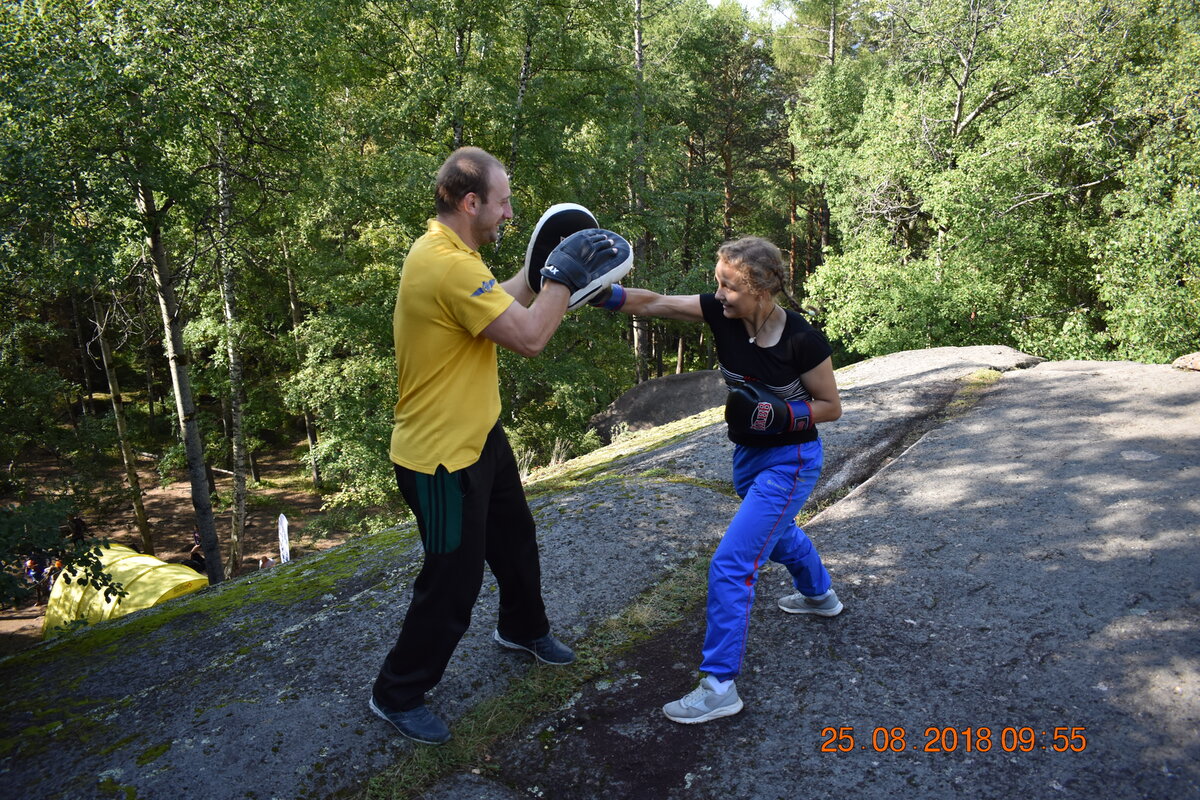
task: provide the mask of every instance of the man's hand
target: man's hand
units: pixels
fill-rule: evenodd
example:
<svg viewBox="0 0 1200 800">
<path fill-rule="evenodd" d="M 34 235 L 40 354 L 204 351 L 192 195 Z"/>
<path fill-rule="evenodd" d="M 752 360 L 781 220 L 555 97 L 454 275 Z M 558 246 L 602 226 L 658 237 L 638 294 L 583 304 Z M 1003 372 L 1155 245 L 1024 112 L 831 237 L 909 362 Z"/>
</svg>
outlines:
<svg viewBox="0 0 1200 800">
<path fill-rule="evenodd" d="M 542 278 L 566 285 L 571 292 L 568 310 L 576 309 L 626 275 L 632 267 L 632 251 L 628 242 L 616 233 L 596 228 L 576 232 L 568 237 L 551 252 L 541 270 Z"/>
</svg>

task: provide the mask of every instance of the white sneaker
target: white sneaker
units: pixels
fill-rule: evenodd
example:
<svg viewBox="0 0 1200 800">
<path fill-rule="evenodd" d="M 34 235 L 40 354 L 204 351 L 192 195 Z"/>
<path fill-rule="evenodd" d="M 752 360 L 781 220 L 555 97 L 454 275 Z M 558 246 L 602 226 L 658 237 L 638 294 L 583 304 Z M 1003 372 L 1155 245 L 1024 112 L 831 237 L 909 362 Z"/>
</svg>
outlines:
<svg viewBox="0 0 1200 800">
<path fill-rule="evenodd" d="M 779 599 L 777 604 L 783 611 L 794 614 L 807 614 L 828 617 L 837 616 L 843 609 L 843 605 L 832 588 L 824 594 L 814 597 L 805 596 L 799 592 Z"/>
<path fill-rule="evenodd" d="M 700 723 L 719 718 L 734 715 L 742 710 L 743 704 L 737 693 L 736 685 L 732 681 L 725 694 L 717 694 L 712 677 L 705 677 L 700 683 L 698 687 L 679 700 L 666 704 L 663 708 L 664 714 L 673 721 L 685 724 Z"/>
</svg>

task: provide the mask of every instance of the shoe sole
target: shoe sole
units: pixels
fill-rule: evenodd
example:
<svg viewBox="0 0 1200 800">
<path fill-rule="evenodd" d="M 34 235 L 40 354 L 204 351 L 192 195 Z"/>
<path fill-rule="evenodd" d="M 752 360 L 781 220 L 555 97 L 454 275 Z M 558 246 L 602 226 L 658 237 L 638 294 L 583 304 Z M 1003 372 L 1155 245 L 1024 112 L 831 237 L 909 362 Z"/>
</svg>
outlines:
<svg viewBox="0 0 1200 800">
<path fill-rule="evenodd" d="M 448 741 L 451 737 L 441 740 L 433 740 L 421 738 L 413 735 L 403 730 L 390 719 L 385 714 L 376 704 L 372 696 L 367 704 L 373 713 L 393 727 L 396 731 L 409 740 L 423 744 L 432 745 L 438 745 L 443 744 Z"/>
<path fill-rule="evenodd" d="M 574 659 L 567 661 L 551 661 L 543 658 L 532 649 L 506 640 L 499 636 L 498 631 L 494 631 L 493 638 L 499 645 L 509 649 L 526 652 L 534 656 L 536 660 L 542 663 L 554 666 L 565 666 L 574 663 Z"/>
<path fill-rule="evenodd" d="M 799 609 L 795 609 L 784 606 L 781 602 L 777 604 L 780 609 L 787 613 L 801 615 L 805 614 L 826 617 L 832 617 L 840 614 L 844 608 L 844 604 L 839 601 L 838 605 L 832 610 L 820 610 L 809 608 Z"/>
<path fill-rule="evenodd" d="M 743 701 L 739 698 L 734 704 L 717 708 L 701 716 L 692 718 L 684 718 L 673 716 L 664 709 L 664 714 L 668 719 L 681 724 L 696 724 L 730 716 L 737 714 L 743 709 L 744 705 Z"/>
</svg>

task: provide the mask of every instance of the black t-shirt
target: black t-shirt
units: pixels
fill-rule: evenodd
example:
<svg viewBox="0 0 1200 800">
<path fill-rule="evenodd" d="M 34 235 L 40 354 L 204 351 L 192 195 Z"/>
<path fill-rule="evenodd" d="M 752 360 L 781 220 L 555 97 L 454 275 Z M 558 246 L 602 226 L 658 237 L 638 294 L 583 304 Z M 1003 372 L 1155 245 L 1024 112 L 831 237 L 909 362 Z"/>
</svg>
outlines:
<svg viewBox="0 0 1200 800">
<path fill-rule="evenodd" d="M 785 327 L 779 341 L 773 346 L 764 348 L 750 342 L 742 320 L 725 318 L 721 304 L 713 294 L 701 294 L 700 300 L 703 316 L 712 331 L 723 377 L 729 386 L 751 379 L 761 383 L 774 394 L 788 401 L 811 401 L 811 396 L 801 383 L 799 376 L 817 366 L 833 353 L 825 336 L 797 313 L 786 309 Z M 729 428 L 729 439 L 735 443 L 753 447 L 769 447 L 813 441 L 817 438 L 817 429 L 769 436 Z"/>
</svg>

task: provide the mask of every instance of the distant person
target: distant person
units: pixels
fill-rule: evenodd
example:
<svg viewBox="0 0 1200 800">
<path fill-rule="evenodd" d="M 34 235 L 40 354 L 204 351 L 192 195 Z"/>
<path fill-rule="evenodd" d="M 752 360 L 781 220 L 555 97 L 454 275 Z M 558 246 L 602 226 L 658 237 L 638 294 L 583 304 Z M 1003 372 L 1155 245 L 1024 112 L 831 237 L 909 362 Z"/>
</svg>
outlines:
<svg viewBox="0 0 1200 800">
<path fill-rule="evenodd" d="M 272 558 L 265 555 L 260 557 L 259 562 L 259 569 L 267 569 L 276 566 L 276 561 Z"/>
<path fill-rule="evenodd" d="M 52 582 L 51 572 L 47 568 L 46 557 L 40 553 L 26 559 L 24 563 L 24 570 L 27 581 L 33 586 L 35 597 L 35 605 L 44 605 L 48 600 Z"/>
<path fill-rule="evenodd" d="M 602 233 L 580 231 L 550 254 L 562 268 L 544 269 L 533 284 L 522 273 L 499 283 L 478 253 L 482 246 L 498 241 L 502 224 L 513 217 L 509 179 L 501 162 L 481 149 L 465 146 L 449 156 L 436 175 L 436 216 L 410 250 L 403 265 L 393 316 L 398 386 L 390 453 L 400 491 L 416 518 L 425 556 L 397 642 L 385 658 L 371 691 L 369 708 L 408 738 L 435 745 L 451 738 L 447 725 L 427 708 L 425 695 L 438 684 L 469 623 L 487 562 L 499 585 L 499 618 L 493 637 L 500 646 L 528 652 L 543 664 L 566 665 L 576 658 L 572 650 L 552 635 L 541 592 L 540 564 L 533 517 L 526 501 L 516 460 L 501 424 L 497 344 L 525 357 L 538 356 L 559 326 L 573 294 L 603 288 L 629 269 L 628 247 Z"/>
<path fill-rule="evenodd" d="M 796 592 L 778 600 L 778 607 L 789 613 L 832 617 L 843 609 L 815 547 L 794 520 L 812 491 L 823 465 L 823 449 L 815 424 L 839 419 L 842 410 L 827 339 L 798 313 L 781 308 L 774 297 L 786 293 L 785 270 L 779 249 L 767 240 L 751 236 L 721 245 L 717 253 L 715 294 L 675 296 L 616 285 L 594 304 L 635 315 L 706 323 L 711 330 L 728 392 L 725 414 L 729 438 L 734 442 L 733 477 L 736 492 L 743 500 L 711 560 L 708 579 L 707 626 L 700 669 L 705 675 L 696 689 L 662 708 L 667 717 L 682 724 L 700 723 L 738 713 L 743 707 L 734 679 L 742 672 L 751 609 L 759 571 L 768 559 L 784 564 L 789 569 Z"/>
<path fill-rule="evenodd" d="M 191 550 L 188 557 L 180 563 L 189 567 L 203 575 L 207 575 L 206 562 L 201 545 L 195 545 Z"/>
<path fill-rule="evenodd" d="M 81 543 L 87 538 L 89 530 L 86 521 L 81 517 L 77 515 L 70 516 L 66 525 L 65 535 L 75 544 Z"/>
</svg>

